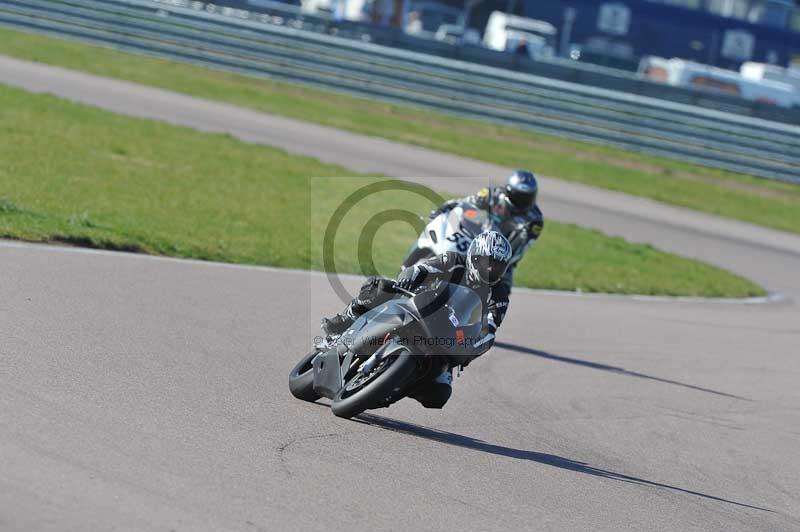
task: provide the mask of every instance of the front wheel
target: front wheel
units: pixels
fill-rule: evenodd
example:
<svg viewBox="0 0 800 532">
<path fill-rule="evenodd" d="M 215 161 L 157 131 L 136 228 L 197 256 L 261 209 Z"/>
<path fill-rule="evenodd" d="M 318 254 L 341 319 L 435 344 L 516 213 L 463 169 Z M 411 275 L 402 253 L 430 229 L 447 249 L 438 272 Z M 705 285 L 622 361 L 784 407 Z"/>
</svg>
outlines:
<svg viewBox="0 0 800 532">
<path fill-rule="evenodd" d="M 289 375 L 289 389 L 293 396 L 304 401 L 314 402 L 322 397 L 313 389 L 313 361 L 319 352 L 315 349 L 302 358 L 300 362 L 292 369 Z"/>
<path fill-rule="evenodd" d="M 400 354 L 387 356 L 368 375 L 358 373 L 350 379 L 334 397 L 331 408 L 334 415 L 344 418 L 350 418 L 361 413 L 365 410 L 379 406 L 416 371 L 418 365 L 408 350 L 402 350 Z"/>
</svg>

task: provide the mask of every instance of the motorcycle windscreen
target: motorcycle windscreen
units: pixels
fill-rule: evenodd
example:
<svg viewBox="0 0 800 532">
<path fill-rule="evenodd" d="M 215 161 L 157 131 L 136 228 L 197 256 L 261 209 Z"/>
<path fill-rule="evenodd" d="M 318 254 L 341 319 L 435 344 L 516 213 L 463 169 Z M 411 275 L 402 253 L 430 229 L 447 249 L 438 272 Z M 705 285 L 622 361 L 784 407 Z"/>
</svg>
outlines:
<svg viewBox="0 0 800 532">
<path fill-rule="evenodd" d="M 448 287 L 448 297 L 447 304 L 450 322 L 454 316 L 457 323 L 452 324 L 464 327 L 475 325 L 480 325 L 482 318 L 482 302 L 477 293 L 469 288 L 460 285 L 450 284 Z"/>
<path fill-rule="evenodd" d="M 356 321 L 349 332 L 354 332 L 343 337 L 352 352 L 362 356 L 371 354 L 384 344 L 387 335 L 401 329 L 413 320 L 406 305 L 405 301 L 396 299 L 387 302 L 367 312 Z"/>
<path fill-rule="evenodd" d="M 418 348 L 430 355 L 441 355 L 448 356 L 456 354 L 461 355 L 478 340 L 482 322 L 482 303 L 480 298 L 473 290 L 459 285 L 445 283 L 434 290 L 421 293 L 413 299 L 421 318 L 420 329 L 425 337 L 415 340 Z"/>
<path fill-rule="evenodd" d="M 472 238 L 484 231 L 488 223 L 488 215 L 485 211 L 480 209 L 469 203 L 462 203 L 459 205 L 461 208 L 461 216 L 459 221 L 460 229 Z"/>
</svg>

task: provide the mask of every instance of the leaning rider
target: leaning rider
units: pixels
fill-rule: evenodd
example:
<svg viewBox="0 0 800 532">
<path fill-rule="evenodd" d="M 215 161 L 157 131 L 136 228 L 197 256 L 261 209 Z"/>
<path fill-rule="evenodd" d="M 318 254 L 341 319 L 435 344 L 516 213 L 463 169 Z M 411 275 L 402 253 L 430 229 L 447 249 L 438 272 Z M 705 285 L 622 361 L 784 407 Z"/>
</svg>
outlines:
<svg viewBox="0 0 800 532">
<path fill-rule="evenodd" d="M 509 177 L 505 187 L 488 187 L 481 189 L 478 193 L 465 198 L 449 200 L 431 213 L 431 219 L 442 213 L 452 210 L 458 202 L 468 202 L 483 210 L 487 211 L 494 226 L 508 238 L 515 225 L 513 222 L 517 220 L 524 222 L 525 230 L 522 238 L 515 241 L 513 252 L 514 260 L 502 281 L 510 293 L 513 280 L 513 271 L 524 253 L 538 238 L 542 231 L 544 222 L 542 212 L 536 203 L 538 191 L 538 183 L 534 174 L 527 170 L 516 170 Z"/>
<path fill-rule="evenodd" d="M 471 360 L 484 353 L 493 345 L 496 331 L 503 319 L 508 307 L 508 289 L 500 282 L 509 266 L 512 255 L 511 245 L 500 232 L 488 231 L 479 235 L 472 241 L 466 256 L 452 252 L 433 257 L 403 270 L 396 282 L 390 279 L 371 277 L 362 285 L 359 295 L 353 299 L 343 312 L 322 321 L 322 327 L 326 334 L 333 336 L 343 334 L 361 314 L 397 296 L 395 286 L 410 291 L 424 285 L 429 286 L 440 280 L 465 286 L 475 291 L 481 298 L 483 305 L 482 328 L 479 339 L 472 344 L 475 349 L 474 354 L 457 361 L 454 365 L 466 366 Z M 451 395 L 452 366 L 448 365 L 426 386 L 411 395 L 427 408 L 442 408 Z"/>
</svg>

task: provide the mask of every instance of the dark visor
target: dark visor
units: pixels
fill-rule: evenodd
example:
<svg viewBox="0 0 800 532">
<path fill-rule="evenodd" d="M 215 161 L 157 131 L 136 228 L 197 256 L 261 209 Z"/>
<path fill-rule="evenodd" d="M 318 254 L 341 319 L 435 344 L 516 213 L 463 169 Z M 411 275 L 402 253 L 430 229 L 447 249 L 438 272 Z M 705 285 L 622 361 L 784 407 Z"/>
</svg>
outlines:
<svg viewBox="0 0 800 532">
<path fill-rule="evenodd" d="M 527 208 L 531 206 L 535 201 L 536 197 L 536 192 L 526 192 L 514 191 L 508 195 L 511 202 L 516 208 Z"/>
<path fill-rule="evenodd" d="M 473 256 L 471 259 L 471 264 L 476 270 L 481 280 L 486 283 L 491 284 L 496 284 L 504 275 L 509 264 L 507 263 L 488 256 Z"/>
</svg>

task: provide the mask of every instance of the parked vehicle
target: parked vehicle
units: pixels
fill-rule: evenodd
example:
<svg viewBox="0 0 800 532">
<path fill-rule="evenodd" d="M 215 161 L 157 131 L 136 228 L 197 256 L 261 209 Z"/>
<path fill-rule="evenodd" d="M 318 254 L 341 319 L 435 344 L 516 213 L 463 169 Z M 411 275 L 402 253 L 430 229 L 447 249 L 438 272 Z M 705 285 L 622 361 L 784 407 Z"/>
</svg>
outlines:
<svg viewBox="0 0 800 532">
<path fill-rule="evenodd" d="M 745 62 L 740 68 L 741 75 L 747 79 L 758 81 L 775 81 L 792 85 L 795 91 L 800 92 L 800 68 L 785 68 L 780 66 L 762 63 L 752 62 Z"/>
<path fill-rule="evenodd" d="M 722 69 L 679 59 L 668 59 L 656 57 L 644 57 L 640 63 L 639 74 L 648 79 L 675 86 L 699 89 L 741 97 L 747 100 L 771 104 L 789 108 L 800 105 L 800 95 L 792 84 L 771 79 L 754 79 L 743 76 L 740 72 Z"/>
<path fill-rule="evenodd" d="M 549 57 L 553 56 L 555 51 L 557 29 L 551 24 L 541 20 L 532 19 L 495 11 L 490 15 L 485 29 L 483 42 L 486 47 L 494 50 L 518 53 L 525 53 L 532 58 Z"/>
<path fill-rule="evenodd" d="M 455 45 L 467 44 L 478 45 L 481 43 L 480 33 L 473 28 L 465 28 L 461 25 L 457 24 L 441 24 L 435 34 L 436 40 Z"/>
<path fill-rule="evenodd" d="M 437 33 L 441 27 L 447 25 L 452 26 L 457 25 L 462 12 L 462 10 L 435 2 L 412 2 L 405 18 L 404 31 L 411 35 L 424 38 L 435 39 Z"/>
</svg>

